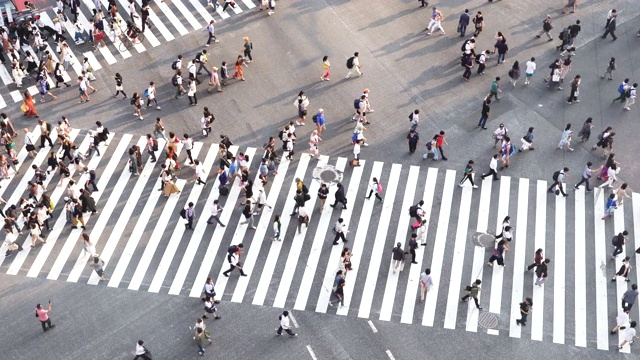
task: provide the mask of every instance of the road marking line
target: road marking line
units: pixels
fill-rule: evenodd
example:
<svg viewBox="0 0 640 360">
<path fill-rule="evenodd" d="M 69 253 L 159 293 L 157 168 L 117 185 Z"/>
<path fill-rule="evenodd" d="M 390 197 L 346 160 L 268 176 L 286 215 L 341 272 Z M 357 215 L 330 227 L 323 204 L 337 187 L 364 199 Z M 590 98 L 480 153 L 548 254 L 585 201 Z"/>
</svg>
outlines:
<svg viewBox="0 0 640 360">
<path fill-rule="evenodd" d="M 501 314 L 501 305 L 504 274 L 504 267 L 497 266 L 497 262 L 494 263 L 492 275 L 489 305 L 489 312 L 496 314 Z M 500 179 L 500 185 L 496 225 L 496 234 L 502 233 L 502 225 L 503 219 L 509 214 L 510 180 L 511 178 L 507 176 L 502 176 Z M 497 335 L 500 333 L 495 329 L 487 329 L 488 334 Z M 505 250 L 504 257 L 507 257 L 507 252 Z"/>
<path fill-rule="evenodd" d="M 370 327 L 371 328 L 373 333 L 377 333 L 378 332 L 377 328 L 376 328 L 371 320 L 368 320 L 368 323 Z"/>
<path fill-rule="evenodd" d="M 306 347 L 310 354 L 312 359 L 315 360 L 317 360 L 317 358 L 310 345 L 307 345 Z"/>
<path fill-rule="evenodd" d="M 524 268 L 526 264 L 526 253 L 527 245 L 526 240 L 528 220 L 529 179 L 524 179 L 520 178 L 519 182 L 517 204 L 517 223 L 515 227 L 515 237 L 513 255 L 513 269 L 518 270 L 513 272 L 513 280 L 511 300 L 511 315 L 509 319 L 509 331 L 510 337 L 517 338 L 521 338 L 521 327 L 516 324 L 516 319 L 521 319 L 519 303 L 523 300 L 524 292 L 523 293 L 525 272 L 519 270 Z"/>
<path fill-rule="evenodd" d="M 606 247 L 607 249 L 605 230 L 605 222 L 601 218 L 602 214 L 601 209 L 604 209 L 605 201 L 604 196 L 600 196 L 598 191 L 593 192 L 594 203 L 593 210 L 594 232 L 595 274 L 596 318 L 597 348 L 601 350 L 609 350 L 608 295 L 608 281 L 606 273 L 606 264 L 608 259 Z"/>
<path fill-rule="evenodd" d="M 547 181 L 538 180 L 536 192 L 536 211 L 535 224 L 534 249 L 542 248 L 546 257 L 545 243 L 546 229 L 546 214 L 547 198 L 548 194 L 546 185 Z M 533 303 L 531 323 L 531 339 L 534 340 L 542 341 L 543 326 L 544 318 L 544 285 L 541 287 L 535 285 L 536 277 L 536 273 L 531 274 L 533 283 Z"/>
<path fill-rule="evenodd" d="M 386 350 L 386 354 L 387 354 L 390 360 L 395 360 L 395 358 L 390 351 L 391 350 Z"/>
<path fill-rule="evenodd" d="M 586 307 L 586 282 L 585 245 L 586 239 L 585 206 L 585 192 L 584 187 L 581 187 L 574 192 L 575 196 L 575 207 L 574 214 L 575 220 L 574 243 L 575 257 L 574 255 L 575 266 L 574 277 L 575 275 L 574 290 L 575 310 L 574 314 L 575 320 L 575 346 L 587 347 L 587 329 L 586 318 L 587 314 Z"/>
<path fill-rule="evenodd" d="M 555 245 L 554 254 L 553 289 L 554 289 L 553 306 L 553 343 L 564 344 L 565 322 L 565 275 L 566 229 L 566 197 L 556 196 L 555 207 L 555 237 L 554 241 Z"/>
<path fill-rule="evenodd" d="M 291 311 L 289 314 L 289 318 L 290 318 L 292 323 L 295 328 L 299 328 L 298 324 L 293 315 Z"/>
</svg>

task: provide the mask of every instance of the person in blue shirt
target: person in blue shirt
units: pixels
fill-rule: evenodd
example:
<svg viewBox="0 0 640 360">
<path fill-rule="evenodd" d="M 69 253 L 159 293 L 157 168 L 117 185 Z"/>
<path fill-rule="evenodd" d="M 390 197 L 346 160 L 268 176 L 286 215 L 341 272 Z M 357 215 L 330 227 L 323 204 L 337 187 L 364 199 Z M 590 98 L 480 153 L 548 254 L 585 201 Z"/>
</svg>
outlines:
<svg viewBox="0 0 640 360">
<path fill-rule="evenodd" d="M 615 194 L 610 194 L 605 206 L 605 213 L 603 217 L 601 218 L 604 220 L 612 215 L 615 209 L 617 209 L 617 202 L 615 199 Z"/>
</svg>

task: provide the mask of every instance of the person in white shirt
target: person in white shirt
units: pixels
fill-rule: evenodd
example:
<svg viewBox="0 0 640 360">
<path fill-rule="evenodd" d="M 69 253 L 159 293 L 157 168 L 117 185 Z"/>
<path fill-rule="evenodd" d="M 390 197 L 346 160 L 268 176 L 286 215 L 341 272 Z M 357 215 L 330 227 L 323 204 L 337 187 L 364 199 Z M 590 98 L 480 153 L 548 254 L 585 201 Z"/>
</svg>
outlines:
<svg viewBox="0 0 640 360">
<path fill-rule="evenodd" d="M 309 142 L 310 150 L 310 154 L 317 158 L 319 157 L 319 152 L 318 145 L 321 140 L 322 142 L 322 140 L 318 135 L 318 130 L 313 130 L 312 134 L 311 134 Z"/>
<path fill-rule="evenodd" d="M 359 57 L 359 52 L 355 52 L 353 56 L 352 66 L 347 74 L 345 78 L 347 79 L 351 78 L 354 74 L 358 74 L 356 75 L 361 76 L 364 74 L 360 71 L 361 66 L 359 63 L 358 55 Z"/>
<path fill-rule="evenodd" d="M 226 277 L 228 277 L 230 272 L 237 268 L 240 272 L 241 276 L 248 276 L 243 270 L 239 261 L 240 250 L 239 250 L 234 253 L 230 254 L 227 255 L 227 260 L 230 266 L 230 268 L 222 274 Z"/>
<path fill-rule="evenodd" d="M 629 89 L 628 91 L 630 95 L 626 98 L 624 106 L 624 110 L 631 111 L 630 106 L 635 103 L 635 100 L 637 95 L 637 91 L 638 83 L 634 83 Z"/>
<path fill-rule="evenodd" d="M 195 178 L 194 182 L 196 182 L 196 184 L 200 184 L 203 185 L 203 189 L 206 188 L 206 182 L 201 179 L 205 176 L 205 172 L 203 166 L 198 159 L 194 160 L 195 168 Z"/>
<path fill-rule="evenodd" d="M 140 359 L 147 360 L 151 360 L 150 353 L 144 345 L 144 341 L 143 340 L 139 340 L 136 345 L 136 355 L 134 359 L 135 360 Z"/>
<path fill-rule="evenodd" d="M 291 336 L 297 336 L 291 329 L 289 324 L 289 312 L 285 310 L 279 317 L 280 322 L 280 326 L 279 327 L 275 329 L 277 334 L 278 335 L 282 335 L 282 331 L 284 330 L 285 332 Z"/>
<path fill-rule="evenodd" d="M 410 117 L 411 126 L 410 130 L 418 131 L 417 130 L 417 128 L 419 124 L 419 110 L 417 109 L 412 113 L 410 114 L 409 119 Z"/>
<path fill-rule="evenodd" d="M 155 97 L 156 97 L 156 92 L 155 83 L 151 81 L 147 90 L 148 97 L 147 102 L 147 107 L 150 107 L 152 102 L 155 104 L 157 110 L 161 110 L 161 107 L 159 106 L 157 101 Z"/>
<path fill-rule="evenodd" d="M 268 207 L 271 211 L 272 210 L 272 206 L 268 205 L 267 202 L 266 194 L 265 193 L 264 188 L 260 187 L 258 191 L 258 197 L 256 202 L 258 210 L 254 211 L 254 215 L 258 215 L 263 211 L 264 207 Z"/>
<path fill-rule="evenodd" d="M 32 140 L 31 139 L 31 134 L 27 128 L 23 128 L 24 138 L 24 143 L 30 157 L 34 158 L 37 156 L 37 152 L 34 144 Z"/>
<path fill-rule="evenodd" d="M 508 135 L 508 130 L 505 126 L 504 124 L 500 124 L 498 128 L 495 130 L 493 135 L 494 137 L 494 147 L 499 144 L 502 144 L 502 142 L 505 136 Z"/>
<path fill-rule="evenodd" d="M 433 281 L 431 275 L 430 276 L 431 271 L 428 267 L 422 274 L 421 272 L 420 281 L 421 288 L 420 293 L 421 299 L 421 303 L 424 303 L 425 296 L 426 294 L 430 289 L 433 285 Z"/>
<path fill-rule="evenodd" d="M 629 326 L 625 331 L 623 335 L 624 340 L 623 341 L 618 347 L 618 349 L 622 349 L 627 343 L 630 344 L 634 342 L 634 340 L 638 338 L 636 335 L 636 330 L 635 328 L 637 325 L 636 321 L 631 321 Z"/>
<path fill-rule="evenodd" d="M 192 156 L 193 145 L 193 141 L 189 136 L 187 133 L 183 134 L 183 140 L 181 140 L 182 143 L 187 155 L 188 160 L 190 161 L 188 165 L 194 165 L 194 160 Z M 196 171 L 196 176 L 198 176 L 197 172 Z"/>
<path fill-rule="evenodd" d="M 525 76 L 525 80 L 524 85 L 529 85 L 534 72 L 535 72 L 536 68 L 535 58 L 533 56 L 526 64 Z"/>
<path fill-rule="evenodd" d="M 128 9 L 128 10 L 130 14 L 130 18 L 133 23 L 135 23 L 135 19 L 138 18 L 139 18 L 139 16 L 136 9 L 135 2 L 134 0 L 129 0 Z M 100 7 L 98 6 L 97 8 L 99 9 Z"/>
<path fill-rule="evenodd" d="M 617 166 L 618 165 L 614 164 L 608 168 L 607 171 L 607 181 L 597 187 L 601 189 L 608 185 L 609 188 L 613 188 L 612 182 L 617 181 L 617 176 L 616 176 L 619 171 Z"/>
<path fill-rule="evenodd" d="M 201 82 L 201 81 L 197 79 L 197 67 L 195 59 L 192 60 L 188 62 L 187 68 L 189 73 L 189 78 L 192 79 L 194 79 L 199 85 Z"/>
<path fill-rule="evenodd" d="M 499 180 L 499 178 L 497 174 L 497 167 L 499 154 L 494 154 L 490 162 L 490 170 L 488 173 L 484 174 L 481 177 L 483 181 L 485 177 L 487 177 L 493 174 L 493 181 L 495 181 Z"/>
<path fill-rule="evenodd" d="M 80 21 L 76 21 L 74 24 L 75 33 L 74 38 L 75 43 L 78 45 L 83 44 L 86 40 L 84 35 L 83 34 L 84 28 Z"/>
<path fill-rule="evenodd" d="M 79 92 L 80 104 L 84 103 L 89 101 L 89 96 L 87 91 L 88 89 L 88 82 L 83 76 L 79 76 L 77 82 L 78 80 L 79 88 Z"/>
<path fill-rule="evenodd" d="M 301 232 L 301 228 L 303 224 L 308 228 L 309 220 L 308 212 L 305 206 L 300 206 L 298 209 L 298 225 L 297 227 L 299 235 Z"/>
<path fill-rule="evenodd" d="M 219 200 L 215 199 L 209 208 L 211 215 L 207 221 L 207 224 L 213 224 L 213 220 L 214 220 L 222 227 L 227 226 L 223 224 L 220 220 L 220 215 L 223 209 L 223 208 L 218 205 L 219 204 Z"/>
</svg>

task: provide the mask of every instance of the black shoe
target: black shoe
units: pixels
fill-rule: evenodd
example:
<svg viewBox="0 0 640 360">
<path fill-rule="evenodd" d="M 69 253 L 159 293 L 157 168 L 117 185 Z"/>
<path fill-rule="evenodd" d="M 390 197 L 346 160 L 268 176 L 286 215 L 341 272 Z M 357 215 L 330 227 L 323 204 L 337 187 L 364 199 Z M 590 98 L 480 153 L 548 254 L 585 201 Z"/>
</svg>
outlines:
<svg viewBox="0 0 640 360">
<path fill-rule="evenodd" d="M 339 243 L 337 242 L 333 242 L 333 245 L 339 245 Z"/>
<path fill-rule="evenodd" d="M 223 274 L 225 277 L 229 277 L 229 274 L 228 273 L 224 273 Z"/>
<path fill-rule="evenodd" d="M 418 264 L 418 262 L 414 261 L 410 262 L 413 264 Z"/>
<path fill-rule="evenodd" d="M 202 319 L 208 319 L 208 318 L 205 314 L 204 316 L 203 314 Z"/>
<path fill-rule="evenodd" d="M 248 274 L 242 273 L 241 276 L 248 276 Z"/>
<path fill-rule="evenodd" d="M 335 207 L 335 205 L 334 204 L 330 204 L 331 207 Z"/>
</svg>

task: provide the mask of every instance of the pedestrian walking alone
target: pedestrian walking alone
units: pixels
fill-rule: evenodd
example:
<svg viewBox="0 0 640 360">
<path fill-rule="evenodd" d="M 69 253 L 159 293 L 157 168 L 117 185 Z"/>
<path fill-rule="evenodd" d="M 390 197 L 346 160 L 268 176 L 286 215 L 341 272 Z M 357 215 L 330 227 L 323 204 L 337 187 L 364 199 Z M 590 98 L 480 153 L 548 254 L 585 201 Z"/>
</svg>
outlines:
<svg viewBox="0 0 640 360">
<path fill-rule="evenodd" d="M 565 174 L 569 172 L 569 168 L 565 167 L 564 168 L 555 172 L 552 177 L 553 182 L 551 186 L 549 187 L 548 192 L 553 193 L 555 188 L 555 194 L 558 195 L 561 193 L 565 197 L 569 196 L 565 192 L 563 186 L 564 181 L 565 183 L 565 178 L 568 176 Z"/>
<path fill-rule="evenodd" d="M 481 286 L 480 288 L 481 283 L 482 283 L 480 279 L 478 279 L 470 285 L 465 288 L 465 289 L 468 293 L 464 296 L 461 298 L 461 302 L 466 302 L 469 298 L 473 298 L 473 299 L 478 310 L 482 310 L 483 309 L 479 304 L 478 296 L 481 290 Z"/>
<path fill-rule="evenodd" d="M 570 84 L 571 88 L 570 95 L 566 102 L 569 104 L 573 104 L 573 102 L 581 102 L 578 98 L 579 92 L 579 86 L 581 82 L 581 77 L 580 75 L 576 75 L 574 79 Z"/>
<path fill-rule="evenodd" d="M 612 73 L 615 69 L 616 71 L 616 61 L 614 57 L 611 57 L 610 61 L 609 62 L 605 73 L 601 77 L 601 79 L 603 79 L 607 76 L 608 80 L 613 80 L 612 75 Z"/>
<path fill-rule="evenodd" d="M 488 266 L 492 267 L 494 261 L 497 261 L 498 265 L 504 267 L 504 252 L 509 250 L 509 247 L 506 241 L 504 239 L 499 241 L 496 247 L 493 251 L 491 256 L 487 264 Z"/>
<path fill-rule="evenodd" d="M 136 349 L 135 353 L 136 355 L 133 360 L 141 359 L 146 360 L 151 360 L 151 352 L 144 346 L 144 342 L 143 340 L 139 340 L 136 345 Z"/>
<path fill-rule="evenodd" d="M 574 149 L 570 147 L 572 138 L 573 136 L 573 132 L 571 129 L 571 125 L 572 124 L 568 123 L 565 128 L 561 136 L 561 139 L 557 147 L 559 149 L 564 149 L 565 147 L 570 151 L 574 151 Z"/>
<path fill-rule="evenodd" d="M 382 203 L 383 202 L 383 198 L 379 195 L 383 190 L 382 186 L 379 182 L 376 177 L 372 177 L 372 181 L 369 185 L 369 189 L 370 189 L 368 196 L 366 196 L 366 199 L 370 199 L 370 197 L 374 194 L 377 199 L 381 201 L 379 202 Z"/>
<path fill-rule="evenodd" d="M 624 312 L 629 313 L 634 304 L 637 299 L 638 295 L 638 288 L 637 284 L 633 284 L 630 289 L 626 291 L 623 295 L 623 297 L 621 303 L 622 308 Z"/>
<path fill-rule="evenodd" d="M 35 315 L 41 323 L 42 328 L 45 332 L 51 329 L 55 328 L 56 325 L 52 324 L 49 315 L 52 309 L 52 303 L 49 301 L 47 310 L 46 310 L 42 304 L 37 304 L 35 311 Z"/>
<path fill-rule="evenodd" d="M 493 181 L 495 181 L 499 180 L 499 178 L 497 174 L 497 167 L 499 155 L 498 154 L 494 154 L 491 160 L 489 165 L 490 169 L 488 173 L 484 174 L 481 176 L 482 180 L 489 176 L 493 176 Z"/>
<path fill-rule="evenodd" d="M 540 248 L 536 250 L 533 263 L 527 266 L 526 270 L 529 271 L 534 268 L 540 265 L 542 262 L 544 258 L 543 255 L 543 250 L 544 249 Z"/>
<path fill-rule="evenodd" d="M 549 264 L 551 260 L 547 258 L 542 263 L 538 265 L 535 271 L 537 279 L 536 278 L 535 285 L 536 285 L 541 287 L 543 283 L 547 281 L 548 275 L 548 264 Z"/>
<path fill-rule="evenodd" d="M 289 313 L 286 309 L 279 317 L 280 325 L 279 327 L 275 329 L 277 335 L 282 335 L 282 331 L 284 330 L 285 332 L 291 336 L 299 336 L 293 332 L 290 327 Z"/>
<path fill-rule="evenodd" d="M 417 241 L 418 235 L 417 233 L 413 233 L 410 238 L 408 243 L 409 251 L 412 257 L 412 264 L 419 264 L 416 260 L 416 250 L 419 246 L 419 245 Z"/>
<path fill-rule="evenodd" d="M 344 78 L 349 79 L 355 74 L 359 75 L 357 76 L 362 76 L 363 74 L 360 69 L 361 69 L 361 64 L 360 66 L 358 55 L 359 57 L 359 52 L 355 52 L 352 57 L 347 60 L 347 64 L 346 65 L 349 70 L 346 76 Z"/>
<path fill-rule="evenodd" d="M 525 78 L 524 85 L 529 85 L 532 77 L 536 69 L 535 57 L 533 57 L 525 64 L 526 68 L 525 73 Z"/>
<path fill-rule="evenodd" d="M 637 95 L 637 91 L 638 83 L 634 83 L 625 93 L 626 100 L 625 101 L 624 106 L 624 110 L 631 111 L 630 106 L 634 104 Z"/>
<path fill-rule="evenodd" d="M 330 77 L 330 68 L 331 66 L 329 61 L 329 57 L 326 55 L 325 55 L 322 60 L 322 66 L 323 74 L 321 78 L 321 81 L 328 81 L 330 80 L 329 75 Z"/>
<path fill-rule="evenodd" d="M 640 338 L 640 337 L 636 336 L 636 330 L 637 322 L 635 321 L 631 321 L 629 325 L 629 328 L 625 329 L 625 331 L 623 335 L 624 340 L 623 341 L 618 347 L 619 351 L 620 350 L 627 344 L 632 344 L 636 339 Z"/>
<path fill-rule="evenodd" d="M 630 262 L 630 258 L 631 257 L 627 256 L 622 260 L 622 264 L 618 271 L 613 277 L 610 281 L 614 282 L 616 281 L 618 276 L 623 277 L 626 282 L 631 281 L 628 277 L 632 267 L 631 266 L 629 262 Z"/>
<path fill-rule="evenodd" d="M 508 73 L 509 77 L 511 78 L 510 82 L 514 88 L 520 76 L 520 72 L 519 61 L 516 60 L 513 65 L 511 69 Z"/>
<path fill-rule="evenodd" d="M 344 243 L 348 242 L 348 241 L 345 236 L 345 226 L 343 218 L 339 218 L 336 222 L 334 226 L 334 230 L 335 236 L 333 243 L 333 245 L 339 245 L 338 240 L 341 239 Z"/>
<path fill-rule="evenodd" d="M 94 254 L 92 263 L 88 266 L 91 266 L 99 277 L 100 282 L 105 280 L 103 268 L 105 264 L 103 260 L 100 258 L 98 254 Z"/>
<path fill-rule="evenodd" d="M 460 16 L 458 24 L 457 31 L 460 35 L 460 37 L 464 37 L 468 26 L 470 21 L 469 10 L 465 9 L 463 13 Z"/>
<path fill-rule="evenodd" d="M 608 24 L 607 24 L 605 33 L 603 34 L 601 38 L 604 39 L 610 34 L 613 39 L 612 41 L 613 41 L 617 40 L 617 36 L 615 35 L 616 25 L 616 20 L 617 16 L 612 17 L 612 18 L 607 20 Z"/>
<path fill-rule="evenodd" d="M 469 161 L 465 168 L 463 177 L 459 183 L 459 187 L 463 187 L 463 183 L 468 179 L 471 184 L 473 189 L 479 187 L 474 183 L 473 179 L 473 175 L 475 172 L 473 168 L 474 162 L 473 160 L 469 160 Z"/>
<path fill-rule="evenodd" d="M 551 23 L 551 15 L 546 15 L 546 17 L 544 21 L 543 22 L 543 28 L 541 32 L 537 35 L 536 34 L 536 38 L 540 38 L 545 33 L 548 38 L 547 42 L 548 41 L 553 41 L 553 39 L 550 33 L 550 32 L 553 28 L 552 24 Z"/>
<path fill-rule="evenodd" d="M 247 276 L 247 274 L 243 272 L 242 265 L 239 261 L 239 258 L 241 250 L 240 246 L 239 245 L 235 251 L 236 252 L 229 253 L 227 256 L 227 260 L 230 266 L 231 267 L 222 274 L 226 277 L 228 277 L 230 272 L 237 268 L 240 272 L 241 277 L 242 276 Z"/>
<path fill-rule="evenodd" d="M 480 118 L 477 126 L 480 127 L 485 130 L 487 129 L 486 124 L 490 114 L 490 106 L 491 102 L 490 95 L 487 95 L 483 100 L 483 104 L 481 112 L 481 116 Z"/>
<path fill-rule="evenodd" d="M 409 151 L 412 155 L 415 152 L 419 141 L 419 134 L 413 129 L 411 129 L 408 134 L 406 140 L 409 146 Z"/>
<path fill-rule="evenodd" d="M 433 285 L 433 280 L 431 276 L 431 272 L 430 268 L 426 268 L 424 272 L 421 274 L 420 279 L 420 287 L 421 285 L 420 293 L 421 303 L 425 303 L 424 302 L 426 295 L 430 290 Z"/>
<path fill-rule="evenodd" d="M 516 319 L 516 324 L 522 326 L 526 326 L 526 324 L 527 318 L 531 311 L 532 303 L 532 299 L 530 298 L 526 298 L 525 301 L 519 304 L 521 317 L 520 319 Z"/>
<path fill-rule="evenodd" d="M 335 207 L 338 203 L 342 203 L 343 207 L 343 211 L 347 209 L 347 199 L 344 192 L 344 188 L 342 184 L 338 182 L 336 191 L 334 195 L 335 199 L 334 204 L 330 204 L 331 207 Z"/>
<path fill-rule="evenodd" d="M 393 249 L 392 248 L 393 269 L 393 273 L 394 275 L 399 267 L 402 272 L 404 268 L 404 259 L 405 253 L 401 246 L 403 246 L 402 245 L 399 241 Z"/>
</svg>

